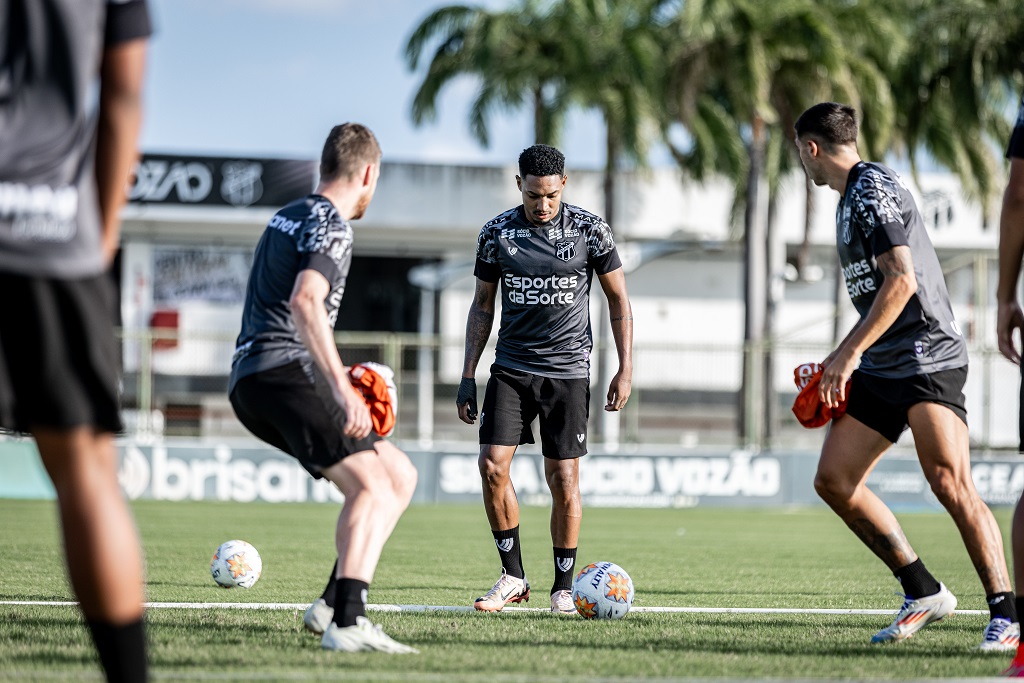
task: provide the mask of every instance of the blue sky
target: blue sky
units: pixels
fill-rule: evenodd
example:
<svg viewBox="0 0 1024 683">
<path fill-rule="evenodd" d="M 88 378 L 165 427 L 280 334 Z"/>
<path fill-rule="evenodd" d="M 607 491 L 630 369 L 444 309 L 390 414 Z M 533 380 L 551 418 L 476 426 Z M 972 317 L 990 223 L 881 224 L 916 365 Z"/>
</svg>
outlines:
<svg viewBox="0 0 1024 683">
<path fill-rule="evenodd" d="M 477 85 L 470 77 L 455 82 L 442 93 L 438 121 L 416 128 L 409 117 L 410 103 L 423 72 L 409 73 L 403 58 L 404 44 L 415 26 L 434 8 L 453 3 L 430 0 L 150 0 L 155 28 L 148 61 L 145 120 L 140 143 L 143 151 L 318 159 L 323 140 L 333 124 L 354 120 L 372 127 L 380 140 L 387 160 L 498 165 L 513 163 L 522 149 L 533 143 L 529 117 L 526 110 L 499 116 L 491 122 L 492 146 L 482 149 L 470 136 L 465 119 Z M 603 164 L 603 129 L 596 115 L 581 113 L 573 117 L 562 145 L 571 167 L 596 168 Z M 477 4 L 498 8 L 509 5 L 509 0 L 477 0 Z"/>
</svg>

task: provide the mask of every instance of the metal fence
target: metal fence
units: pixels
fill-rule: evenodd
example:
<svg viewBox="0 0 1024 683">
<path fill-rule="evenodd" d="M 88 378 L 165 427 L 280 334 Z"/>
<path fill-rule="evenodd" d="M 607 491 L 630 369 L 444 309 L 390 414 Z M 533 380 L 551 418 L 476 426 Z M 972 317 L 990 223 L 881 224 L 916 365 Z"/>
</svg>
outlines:
<svg viewBox="0 0 1024 683">
<path fill-rule="evenodd" d="M 803 429 L 790 410 L 796 391 L 792 371 L 798 364 L 821 359 L 833 349 L 826 345 L 794 344 L 743 346 L 737 345 L 635 344 L 633 393 L 625 409 L 618 415 L 592 410 L 591 444 L 614 448 L 636 444 L 693 447 L 818 448 L 824 431 Z M 234 418 L 225 390 L 235 338 L 213 334 L 179 335 L 177 331 L 154 329 L 121 332 L 124 355 L 123 406 L 129 434 L 221 438 L 244 436 L 248 433 Z M 340 333 L 335 336 L 343 359 L 348 363 L 370 360 L 387 364 L 395 370 L 399 395 L 397 439 L 419 443 L 476 441 L 476 429 L 458 420 L 454 404 L 464 345 L 463 339 L 440 339 L 411 334 L 369 333 Z M 1016 449 L 1019 374 L 994 348 L 975 346 L 970 349 L 971 369 L 966 392 L 972 439 L 975 449 Z M 753 387 L 742 393 L 744 352 L 756 363 L 771 362 L 771 388 Z M 764 429 L 744 431 L 755 438 L 741 438 L 740 420 L 764 420 Z M 478 379 L 481 383 L 487 378 L 488 358 L 481 361 Z M 602 397 L 607 388 L 594 385 L 591 392 Z"/>
</svg>

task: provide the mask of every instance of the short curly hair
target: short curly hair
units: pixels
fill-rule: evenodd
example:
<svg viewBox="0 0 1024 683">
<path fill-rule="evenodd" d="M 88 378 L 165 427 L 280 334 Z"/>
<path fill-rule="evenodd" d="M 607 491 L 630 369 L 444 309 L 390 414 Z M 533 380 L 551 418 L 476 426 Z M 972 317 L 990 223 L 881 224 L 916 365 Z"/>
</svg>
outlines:
<svg viewBox="0 0 1024 683">
<path fill-rule="evenodd" d="M 555 175 L 564 177 L 565 156 L 555 147 L 543 144 L 536 144 L 522 151 L 518 159 L 520 177 L 524 178 L 528 175 L 539 177 Z"/>
</svg>

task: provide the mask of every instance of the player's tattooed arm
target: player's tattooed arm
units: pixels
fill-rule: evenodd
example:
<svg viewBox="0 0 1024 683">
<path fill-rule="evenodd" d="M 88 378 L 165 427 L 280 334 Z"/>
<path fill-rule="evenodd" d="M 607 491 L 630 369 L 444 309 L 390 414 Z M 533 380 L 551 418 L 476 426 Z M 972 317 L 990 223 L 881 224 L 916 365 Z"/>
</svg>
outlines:
<svg viewBox="0 0 1024 683">
<path fill-rule="evenodd" d="M 465 357 L 463 377 L 474 377 L 478 362 L 489 338 L 493 323 L 495 311 L 495 301 L 497 290 L 497 284 L 484 281 L 478 278 L 476 282 L 476 288 L 468 316 L 466 330 Z"/>
</svg>

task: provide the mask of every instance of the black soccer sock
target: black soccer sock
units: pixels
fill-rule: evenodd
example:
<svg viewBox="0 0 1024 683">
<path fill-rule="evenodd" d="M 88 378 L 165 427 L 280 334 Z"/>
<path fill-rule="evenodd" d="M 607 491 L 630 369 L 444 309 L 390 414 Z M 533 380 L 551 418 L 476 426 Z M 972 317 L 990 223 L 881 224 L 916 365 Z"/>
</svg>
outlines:
<svg viewBox="0 0 1024 683">
<path fill-rule="evenodd" d="M 1013 620 L 1018 621 L 1020 613 L 1024 612 L 1024 598 L 1017 596 L 1014 601 L 1015 603 L 1015 611 L 1018 618 Z"/>
<path fill-rule="evenodd" d="M 522 565 L 521 552 L 519 537 L 519 525 L 511 529 L 498 531 L 491 530 L 498 550 L 503 570 L 510 576 L 521 579 L 525 577 Z"/>
<path fill-rule="evenodd" d="M 335 606 L 337 581 L 338 581 L 336 576 L 338 564 L 336 560 L 332 568 L 328 582 L 321 596 L 327 605 L 333 609 Z"/>
<path fill-rule="evenodd" d="M 333 618 L 334 624 L 340 627 L 356 626 L 356 617 L 365 616 L 365 609 L 369 583 L 360 580 L 343 577 L 337 580 L 335 609 Z"/>
<path fill-rule="evenodd" d="M 86 619 L 86 622 L 91 632 L 103 668 L 110 683 L 142 683 L 148 680 L 148 667 L 146 657 L 145 630 L 142 619 L 126 625 L 117 626 L 104 622 Z"/>
<path fill-rule="evenodd" d="M 572 586 L 574 566 L 577 552 L 577 548 L 563 548 L 553 547 L 553 551 L 555 570 L 555 577 L 553 585 L 551 589 L 551 594 L 561 590 L 571 590 Z"/>
<path fill-rule="evenodd" d="M 1013 592 L 1001 592 L 987 595 L 986 600 L 989 606 L 990 615 L 990 619 L 1002 618 L 1014 623 L 1018 622 L 1017 608 Z"/>
<path fill-rule="evenodd" d="M 914 562 L 899 569 L 894 572 L 895 577 L 899 580 L 902 585 L 904 593 L 911 598 L 921 598 L 936 594 L 940 591 L 939 583 L 925 567 L 919 557 Z"/>
</svg>

